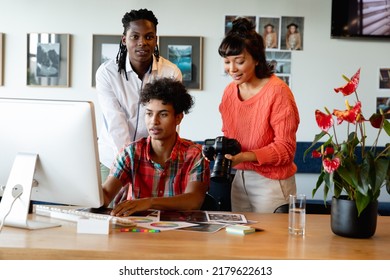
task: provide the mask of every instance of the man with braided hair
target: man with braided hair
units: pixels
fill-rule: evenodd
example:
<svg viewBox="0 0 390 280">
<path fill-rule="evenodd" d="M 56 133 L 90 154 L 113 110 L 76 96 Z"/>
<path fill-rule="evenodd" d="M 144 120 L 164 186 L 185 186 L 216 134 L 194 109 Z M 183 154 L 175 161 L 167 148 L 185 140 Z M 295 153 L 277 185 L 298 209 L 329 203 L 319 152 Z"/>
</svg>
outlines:
<svg viewBox="0 0 390 280">
<path fill-rule="evenodd" d="M 98 98 L 103 115 L 103 122 L 98 141 L 103 183 L 105 181 L 117 153 L 127 144 L 148 135 L 145 123 L 141 120 L 146 111 L 139 101 L 139 96 L 144 85 L 158 79 L 166 77 L 181 81 L 182 75 L 178 67 L 159 55 L 157 43 L 157 27 L 158 21 L 153 12 L 146 9 L 128 11 L 122 18 L 123 32 L 117 57 L 102 64 L 96 72 L 96 88 L 98 92 Z"/>
</svg>

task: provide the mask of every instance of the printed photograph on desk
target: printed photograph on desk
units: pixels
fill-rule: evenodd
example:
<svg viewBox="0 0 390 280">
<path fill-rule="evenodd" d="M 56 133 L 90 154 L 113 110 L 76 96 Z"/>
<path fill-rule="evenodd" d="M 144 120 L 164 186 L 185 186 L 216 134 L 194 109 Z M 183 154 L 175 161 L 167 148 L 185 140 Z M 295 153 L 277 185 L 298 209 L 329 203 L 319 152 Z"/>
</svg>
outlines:
<svg viewBox="0 0 390 280">
<path fill-rule="evenodd" d="M 155 222 L 159 222 L 160 220 L 160 211 L 156 210 L 145 210 L 147 211 L 142 211 L 133 213 L 132 215 L 128 217 L 130 220 L 137 224 L 137 226 L 141 226 L 144 224 Z"/>
<path fill-rule="evenodd" d="M 202 223 L 191 227 L 188 227 L 179 229 L 179 230 L 186 231 L 200 232 L 209 233 L 214 233 L 226 227 L 226 224 L 206 224 Z"/>
<path fill-rule="evenodd" d="M 245 224 L 248 222 L 247 221 L 246 217 L 242 214 L 231 213 L 225 212 L 206 212 L 207 216 L 208 222 L 213 223 L 220 223 L 239 224 Z"/>
<path fill-rule="evenodd" d="M 153 222 L 149 223 L 141 224 L 139 226 L 144 228 L 158 230 L 162 231 L 175 230 L 188 227 L 197 226 L 197 224 L 185 222 L 164 221 L 163 221 L 156 221 L 158 222 Z"/>
<path fill-rule="evenodd" d="M 160 211 L 160 220 L 163 221 L 178 221 L 187 222 L 204 223 L 208 222 L 208 220 L 205 212 L 203 211 Z"/>
</svg>

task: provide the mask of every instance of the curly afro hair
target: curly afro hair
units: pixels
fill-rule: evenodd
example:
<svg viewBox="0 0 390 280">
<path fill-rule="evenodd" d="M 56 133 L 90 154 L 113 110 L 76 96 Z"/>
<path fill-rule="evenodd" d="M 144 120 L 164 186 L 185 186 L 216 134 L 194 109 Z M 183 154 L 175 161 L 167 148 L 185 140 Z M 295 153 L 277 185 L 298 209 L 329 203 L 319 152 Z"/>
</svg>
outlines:
<svg viewBox="0 0 390 280">
<path fill-rule="evenodd" d="M 150 100 L 154 99 L 161 100 L 165 104 L 172 104 L 176 115 L 183 113 L 188 114 L 194 103 L 192 96 L 188 92 L 186 88 L 182 82 L 175 80 L 171 78 L 162 78 L 154 81 L 154 82 L 146 84 L 141 93 L 140 100 L 141 104 L 146 105 Z"/>
</svg>

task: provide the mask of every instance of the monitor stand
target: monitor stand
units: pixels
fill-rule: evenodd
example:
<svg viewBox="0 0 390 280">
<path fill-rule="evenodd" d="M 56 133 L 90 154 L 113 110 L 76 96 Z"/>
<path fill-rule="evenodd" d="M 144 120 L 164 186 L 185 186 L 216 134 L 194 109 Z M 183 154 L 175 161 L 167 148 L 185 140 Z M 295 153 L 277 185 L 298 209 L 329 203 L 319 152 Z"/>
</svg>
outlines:
<svg viewBox="0 0 390 280">
<path fill-rule="evenodd" d="M 30 204 L 31 194 L 34 183 L 34 179 L 33 179 L 38 156 L 37 154 L 22 153 L 18 153 L 15 158 L 0 204 L 0 222 L 5 218 L 4 222 L 4 226 L 8 226 L 26 229 L 41 229 L 62 226 L 59 224 L 51 223 L 47 223 L 39 221 L 35 221 L 28 219 L 28 213 Z"/>
</svg>

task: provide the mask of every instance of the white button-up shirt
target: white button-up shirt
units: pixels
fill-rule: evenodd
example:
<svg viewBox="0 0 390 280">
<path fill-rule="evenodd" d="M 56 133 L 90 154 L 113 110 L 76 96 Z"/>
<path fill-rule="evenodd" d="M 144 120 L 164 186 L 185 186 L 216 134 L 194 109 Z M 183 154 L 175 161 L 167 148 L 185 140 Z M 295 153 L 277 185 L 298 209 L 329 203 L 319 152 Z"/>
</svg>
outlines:
<svg viewBox="0 0 390 280">
<path fill-rule="evenodd" d="M 178 67 L 174 64 L 160 56 L 159 61 L 153 56 L 153 63 L 151 69 L 144 76 L 143 80 L 140 80 L 137 74 L 132 68 L 128 58 L 126 61 L 126 72 L 128 77 L 127 81 L 123 70 L 121 75 L 118 71 L 118 66 L 115 59 L 107 61 L 100 66 L 96 73 L 96 88 L 98 92 L 98 99 L 103 115 L 103 123 L 101 127 L 98 141 L 100 162 L 110 168 L 118 152 L 127 144 L 140 138 L 148 136 L 148 134 L 144 119 L 145 110 L 142 105 L 139 105 L 139 96 L 144 84 L 151 82 L 156 79 L 164 77 L 169 77 L 177 80 L 182 81 L 182 75 Z"/>
</svg>

